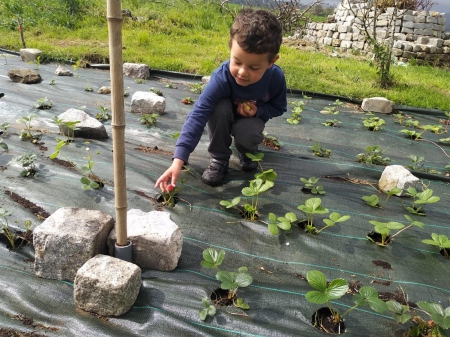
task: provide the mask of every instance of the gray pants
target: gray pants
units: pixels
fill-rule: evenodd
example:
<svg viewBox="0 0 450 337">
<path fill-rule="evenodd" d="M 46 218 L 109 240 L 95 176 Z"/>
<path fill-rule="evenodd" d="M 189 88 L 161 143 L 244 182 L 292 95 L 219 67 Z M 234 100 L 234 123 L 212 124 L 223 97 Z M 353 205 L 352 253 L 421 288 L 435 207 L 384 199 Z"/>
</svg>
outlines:
<svg viewBox="0 0 450 337">
<path fill-rule="evenodd" d="M 259 144 L 263 141 L 264 137 L 262 133 L 264 129 L 265 125 L 264 121 L 257 117 L 241 117 L 235 113 L 235 107 L 229 99 L 222 99 L 217 104 L 208 122 L 208 134 L 210 139 L 210 143 L 208 149 L 211 158 L 223 161 L 228 161 L 232 153 L 230 148 L 233 136 L 236 149 L 239 153 L 256 152 Z"/>
</svg>

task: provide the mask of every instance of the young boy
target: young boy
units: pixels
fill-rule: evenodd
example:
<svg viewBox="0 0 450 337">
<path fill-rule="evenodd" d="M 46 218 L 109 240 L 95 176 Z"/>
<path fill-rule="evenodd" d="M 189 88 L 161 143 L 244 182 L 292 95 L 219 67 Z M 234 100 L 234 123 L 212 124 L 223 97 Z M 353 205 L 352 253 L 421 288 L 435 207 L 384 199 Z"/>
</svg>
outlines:
<svg viewBox="0 0 450 337">
<path fill-rule="evenodd" d="M 268 120 L 281 115 L 287 110 L 286 83 L 282 70 L 274 64 L 279 57 L 278 53 L 282 40 L 282 29 L 280 23 L 272 13 L 262 10 L 244 9 L 236 18 L 230 29 L 230 60 L 224 62 L 212 73 L 211 78 L 186 119 L 177 142 L 172 164 L 156 181 L 155 187 L 165 192 L 169 185 L 175 186 L 183 165 L 187 163 L 190 154 L 198 144 L 205 126 L 207 123 L 210 142 L 208 149 L 211 158 L 209 166 L 202 175 L 203 182 L 211 186 L 218 186 L 228 169 L 229 159 L 232 153 L 230 146 L 234 137 L 235 146 L 239 154 L 241 170 L 250 171 L 257 169 L 257 163 L 252 161 L 244 154 L 257 152 L 258 146 L 264 138 L 262 133 Z"/>
</svg>

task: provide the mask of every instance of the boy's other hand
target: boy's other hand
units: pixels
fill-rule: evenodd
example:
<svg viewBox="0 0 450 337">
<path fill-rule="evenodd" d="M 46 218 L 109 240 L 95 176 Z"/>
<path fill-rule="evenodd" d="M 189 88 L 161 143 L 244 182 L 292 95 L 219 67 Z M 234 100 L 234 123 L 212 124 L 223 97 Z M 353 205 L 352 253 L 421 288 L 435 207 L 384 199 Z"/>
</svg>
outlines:
<svg viewBox="0 0 450 337">
<path fill-rule="evenodd" d="M 244 117 L 252 117 L 256 115 L 257 109 L 256 105 L 251 103 L 245 102 L 244 103 L 240 103 L 237 107 L 237 114 Z"/>
</svg>

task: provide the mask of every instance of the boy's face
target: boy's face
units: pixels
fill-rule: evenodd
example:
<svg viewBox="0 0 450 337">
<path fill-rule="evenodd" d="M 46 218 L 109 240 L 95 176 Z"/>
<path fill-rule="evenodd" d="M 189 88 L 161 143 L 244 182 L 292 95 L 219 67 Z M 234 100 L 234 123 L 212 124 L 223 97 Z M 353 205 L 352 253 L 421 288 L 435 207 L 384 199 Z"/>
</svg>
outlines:
<svg viewBox="0 0 450 337">
<path fill-rule="evenodd" d="M 247 86 L 257 82 L 261 79 L 267 69 L 269 69 L 275 62 L 278 58 L 278 54 L 272 62 L 269 63 L 268 54 L 260 54 L 248 53 L 243 50 L 233 38 L 230 54 L 230 72 L 238 85 Z"/>
</svg>

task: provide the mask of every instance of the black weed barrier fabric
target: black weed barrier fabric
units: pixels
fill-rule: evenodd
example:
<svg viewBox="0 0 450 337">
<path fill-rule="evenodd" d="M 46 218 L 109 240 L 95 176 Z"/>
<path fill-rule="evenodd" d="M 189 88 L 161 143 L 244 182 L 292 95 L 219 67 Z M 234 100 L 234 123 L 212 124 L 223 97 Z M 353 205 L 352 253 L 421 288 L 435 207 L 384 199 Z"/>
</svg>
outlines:
<svg viewBox="0 0 450 337">
<path fill-rule="evenodd" d="M 305 102 L 300 123 L 294 126 L 286 121 L 292 114 L 292 103 L 285 115 L 267 122 L 266 132 L 281 143 L 280 149 L 261 145 L 263 169 L 272 169 L 279 175 L 273 188 L 261 194 L 258 205 L 259 221 L 249 221 L 242 218 L 237 210 L 221 206 L 218 202 L 239 196 L 255 174 L 239 171 L 237 156 L 233 155 L 224 183 L 216 188 L 201 183 L 201 174 L 208 164 L 208 140 L 206 131 L 190 159 L 189 171 L 182 172 L 180 199 L 174 208 L 162 206 L 156 201 L 160 193 L 153 188 L 156 180 L 169 165 L 178 133 L 191 107 L 180 102 L 184 97 L 199 98 L 188 85 L 200 82 L 174 76 L 167 80 L 160 74 L 140 84 L 131 78 L 123 78 L 129 95 L 125 97 L 127 194 L 129 209 L 167 212 L 183 233 L 183 249 L 177 268 L 172 273 L 143 269 L 141 291 L 132 308 L 121 317 L 100 317 L 77 309 L 73 299 L 73 286 L 70 282 L 44 279 L 35 276 L 33 267 L 34 251 L 31 245 L 10 251 L 2 239 L 0 247 L 0 326 L 3 331 L 13 330 L 49 336 L 324 336 L 310 324 L 313 313 L 323 305 L 308 303 L 304 294 L 313 289 L 304 278 L 309 270 L 321 270 L 329 281 L 342 277 L 354 287 L 372 286 L 386 299 L 395 295 L 411 303 L 412 313 L 429 319 L 414 307 L 418 301 L 436 302 L 447 308 L 450 304 L 450 262 L 440 255 L 439 248 L 422 243 L 434 233 L 450 237 L 449 179 L 444 167 L 450 163 L 448 143 L 438 140 L 449 136 L 426 131 L 420 140 L 409 139 L 400 129 L 419 130 L 397 123 L 393 114 L 369 116 L 354 103 L 337 104 L 335 97 L 305 97 L 299 92 L 289 93 L 288 102 Z M 1 136 L 10 149 L 0 154 L 1 180 L 0 207 L 13 213 L 8 219 L 12 229 L 23 229 L 24 220 L 32 220 L 34 229 L 47 216 L 62 207 L 77 207 L 103 211 L 115 218 L 112 155 L 111 122 L 104 122 L 110 138 L 104 141 L 79 139 L 64 147 L 65 155 L 77 165 L 83 165 L 87 146 L 94 155 L 94 170 L 105 182 L 104 189 L 85 191 L 81 188 L 79 172 L 49 159 L 61 135 L 52 118 L 71 108 L 81 108 L 93 117 L 103 108 L 110 108 L 110 96 L 97 94 L 99 87 L 110 85 L 108 70 L 79 69 L 72 78 L 55 76 L 56 64 L 40 65 L 38 71 L 44 80 L 39 84 L 29 85 L 14 83 L 6 76 L 9 69 L 21 67 L 35 69 L 35 65 L 23 63 L 17 56 L 8 55 L 0 67 L 0 89 L 5 95 L 0 101 L 0 124 L 6 122 L 12 126 Z M 378 183 L 385 166 L 357 162 L 357 157 L 371 146 L 379 146 L 384 158 L 389 157 L 394 165 L 411 165 L 410 155 L 425 157 L 412 173 L 421 179 L 416 189 L 431 189 L 440 202 L 425 205 L 426 216 L 411 215 L 404 209 L 411 204 L 412 198 L 392 196 L 380 209 L 368 206 L 361 197 L 376 194 L 384 203 L 386 196 L 378 191 Z M 220 307 L 214 316 L 202 321 L 199 316 L 203 298 L 220 286 L 213 269 L 201 268 L 202 252 L 209 247 L 226 252 L 222 269 L 233 270 L 246 265 L 254 281 L 249 287 L 239 289 L 239 295 L 251 308 L 246 311 L 231 307 Z M 317 235 L 308 234 L 297 226 L 276 236 L 270 235 L 266 223 L 271 212 L 280 217 L 291 211 L 300 219 L 306 218 L 297 207 L 311 197 L 320 197 L 328 211 L 351 216 L 349 220 L 329 228 Z M 352 311 L 345 318 L 347 336 L 401 336 L 411 324 L 397 324 L 392 318 L 392 313 L 378 314 L 366 306 Z M 152 88 L 161 90 L 166 100 L 165 114 L 157 118 L 157 123 L 149 128 L 139 121 L 140 116 L 130 113 L 131 96 L 138 91 L 148 91 Z M 425 228 L 413 227 L 401 233 L 385 247 L 377 246 L 365 237 L 375 228 L 370 221 L 407 223 L 405 214 L 425 224 Z M 396 111 L 408 120 L 418 120 L 421 125 L 438 125 L 445 113 L 402 108 Z M 26 178 L 20 176 L 21 167 L 7 164 L 16 156 L 36 153 L 37 176 Z M 18 139 L 22 128 L 16 119 L 36 113 L 32 126 L 42 137 L 36 144 Z M 300 178 L 316 177 L 327 193 L 320 196 L 303 193 Z M 380 117 L 386 122 L 379 131 L 369 131 L 363 125 L 363 118 Z M 348 294 L 331 302 L 341 313 L 354 305 L 352 295 Z M 53 102 L 51 110 L 34 109 L 35 102 L 46 97 Z M 324 150 L 331 150 L 331 157 L 318 157 L 312 151 L 315 144 Z M 329 214 L 315 216 L 315 224 L 320 228 Z M 336 127 L 321 125 L 328 120 L 339 120 Z M 323 114 L 325 108 L 334 108 L 339 114 Z M 18 202 L 17 195 L 30 202 L 27 207 Z M 93 92 L 84 91 L 87 86 L 93 87 Z M 176 88 L 166 87 L 168 81 Z"/>
</svg>

